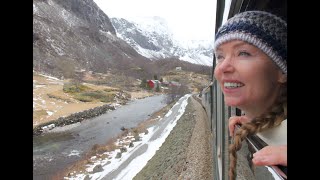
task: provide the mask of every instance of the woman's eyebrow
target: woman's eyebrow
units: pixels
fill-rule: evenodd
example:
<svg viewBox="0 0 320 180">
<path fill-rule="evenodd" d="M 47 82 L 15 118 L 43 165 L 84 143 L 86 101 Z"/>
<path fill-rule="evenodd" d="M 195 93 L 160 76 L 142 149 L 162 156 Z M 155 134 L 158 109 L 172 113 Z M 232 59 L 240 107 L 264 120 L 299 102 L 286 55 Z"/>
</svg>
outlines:
<svg viewBox="0 0 320 180">
<path fill-rule="evenodd" d="M 236 43 L 232 44 L 231 48 L 237 48 L 243 46 L 248 46 L 249 44 L 245 42 L 241 41 L 237 42 L 234 42 Z M 218 48 L 217 46 L 216 52 L 223 51 L 223 50 L 220 45 Z"/>
<path fill-rule="evenodd" d="M 237 43 L 233 44 L 232 48 L 237 48 L 243 46 L 247 46 L 248 44 L 248 43 L 241 41 L 239 42 L 235 42 Z"/>
</svg>

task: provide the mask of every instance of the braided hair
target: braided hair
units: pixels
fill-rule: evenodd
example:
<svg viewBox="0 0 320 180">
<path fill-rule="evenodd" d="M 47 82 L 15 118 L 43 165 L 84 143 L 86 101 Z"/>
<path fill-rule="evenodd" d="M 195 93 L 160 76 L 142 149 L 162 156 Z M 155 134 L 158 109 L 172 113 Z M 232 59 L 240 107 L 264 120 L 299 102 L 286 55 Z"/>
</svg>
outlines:
<svg viewBox="0 0 320 180">
<path fill-rule="evenodd" d="M 284 83 L 280 89 L 279 97 L 274 104 L 269 110 L 268 112 L 263 114 L 260 116 L 253 119 L 252 121 L 242 124 L 241 128 L 237 130 L 235 134 L 233 144 L 229 144 L 229 178 L 232 180 L 236 179 L 237 150 L 238 151 L 240 150 L 242 145 L 242 141 L 248 136 L 255 134 L 274 127 L 279 126 L 284 119 L 287 119 L 287 83 Z"/>
</svg>

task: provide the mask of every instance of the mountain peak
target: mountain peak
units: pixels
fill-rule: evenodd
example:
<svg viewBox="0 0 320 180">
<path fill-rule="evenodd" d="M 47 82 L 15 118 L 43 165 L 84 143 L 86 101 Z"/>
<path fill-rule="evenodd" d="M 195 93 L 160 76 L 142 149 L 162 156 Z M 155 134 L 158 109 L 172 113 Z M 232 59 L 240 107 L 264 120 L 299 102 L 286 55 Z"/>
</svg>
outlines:
<svg viewBox="0 0 320 180">
<path fill-rule="evenodd" d="M 119 37 L 126 41 L 129 44 L 139 53 L 144 56 L 154 60 L 165 58 L 178 57 L 182 60 L 197 64 L 212 66 L 213 58 L 213 41 L 199 40 L 180 40 L 176 38 L 172 32 L 171 32 L 167 22 L 164 18 L 156 16 L 150 17 L 138 17 L 130 18 L 130 20 L 121 18 L 111 18 L 111 21 L 115 28 Z"/>
</svg>

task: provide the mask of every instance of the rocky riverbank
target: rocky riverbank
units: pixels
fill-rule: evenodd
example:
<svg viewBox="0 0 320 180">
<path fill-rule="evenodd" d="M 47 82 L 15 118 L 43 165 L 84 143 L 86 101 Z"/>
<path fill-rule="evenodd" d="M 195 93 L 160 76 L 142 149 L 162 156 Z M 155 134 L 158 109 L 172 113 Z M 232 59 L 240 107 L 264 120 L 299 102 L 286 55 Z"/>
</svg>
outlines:
<svg viewBox="0 0 320 180">
<path fill-rule="evenodd" d="M 42 124 L 37 126 L 33 129 L 33 135 L 39 135 L 42 133 L 52 129 L 53 128 L 59 126 L 63 126 L 76 123 L 86 119 L 95 117 L 105 113 L 108 111 L 113 110 L 116 108 L 112 105 L 106 104 L 104 105 L 87 110 L 80 112 L 74 113 L 66 117 L 59 117 L 57 120 L 53 120 Z"/>
</svg>

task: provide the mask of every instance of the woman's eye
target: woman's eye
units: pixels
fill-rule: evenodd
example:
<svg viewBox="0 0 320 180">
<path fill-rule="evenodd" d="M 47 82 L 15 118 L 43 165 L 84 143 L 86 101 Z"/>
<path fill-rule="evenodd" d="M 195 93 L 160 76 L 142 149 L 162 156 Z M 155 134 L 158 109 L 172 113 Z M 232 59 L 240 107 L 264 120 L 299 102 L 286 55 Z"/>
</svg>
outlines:
<svg viewBox="0 0 320 180">
<path fill-rule="evenodd" d="M 218 62 L 220 62 L 225 58 L 221 55 L 216 55 L 216 58 Z"/>
<path fill-rule="evenodd" d="M 251 56 L 251 54 L 245 51 L 241 51 L 241 53 L 240 51 L 238 55 L 241 56 Z"/>
</svg>

